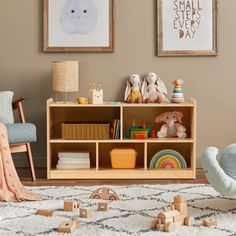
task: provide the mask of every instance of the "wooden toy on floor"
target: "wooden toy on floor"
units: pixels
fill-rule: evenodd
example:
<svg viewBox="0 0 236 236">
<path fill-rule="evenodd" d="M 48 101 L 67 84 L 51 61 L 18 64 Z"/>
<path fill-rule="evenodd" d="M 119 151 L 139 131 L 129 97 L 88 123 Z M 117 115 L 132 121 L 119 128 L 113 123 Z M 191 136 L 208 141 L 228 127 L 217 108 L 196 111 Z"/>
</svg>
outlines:
<svg viewBox="0 0 236 236">
<path fill-rule="evenodd" d="M 90 197 L 90 199 L 95 199 L 112 200 L 120 200 L 119 195 L 113 190 L 109 188 L 99 188 L 93 192 Z"/>
<path fill-rule="evenodd" d="M 64 203 L 64 211 L 67 211 L 72 212 L 77 210 L 78 207 L 79 209 L 78 204 L 76 201 L 72 200 L 65 200 Z"/>
<path fill-rule="evenodd" d="M 78 221 L 70 220 L 72 221 L 65 221 L 61 223 L 57 229 L 58 232 L 68 233 L 72 233 L 78 226 L 79 228 L 80 222 Z"/>
<path fill-rule="evenodd" d="M 107 211 L 108 209 L 108 203 L 106 202 L 99 202 L 98 205 L 98 211 Z"/>
<path fill-rule="evenodd" d="M 203 219 L 203 226 L 207 227 L 216 226 L 217 226 L 217 220 L 210 218 L 207 218 Z"/>
<path fill-rule="evenodd" d="M 176 103 L 183 103 L 185 101 L 184 98 L 182 87 L 183 83 L 183 80 L 179 79 L 178 80 L 174 80 L 173 83 L 175 87 L 174 88 L 172 96 L 171 102 Z"/>
<path fill-rule="evenodd" d="M 40 210 L 37 210 L 35 214 L 38 215 L 49 217 L 52 217 L 54 213 L 52 210 L 38 209 Z"/>
<path fill-rule="evenodd" d="M 183 196 L 178 195 L 174 197 L 174 201 L 171 206 L 170 208 L 165 207 L 163 211 L 158 214 L 156 219 L 152 221 L 151 226 L 152 229 L 157 229 L 164 232 L 171 232 L 175 231 L 176 226 L 184 225 L 189 226 L 193 225 L 194 223 L 194 218 L 190 216 L 187 216 L 187 205 L 185 200 Z"/>
<path fill-rule="evenodd" d="M 81 207 L 80 212 L 80 217 L 83 218 L 92 218 L 93 215 L 94 214 L 86 209 L 82 209 Z"/>
<path fill-rule="evenodd" d="M 79 202 L 72 200 L 65 200 L 64 203 L 64 211 L 69 211 L 73 212 L 71 211 L 75 211 L 80 208 L 81 208 L 81 204 Z"/>
</svg>

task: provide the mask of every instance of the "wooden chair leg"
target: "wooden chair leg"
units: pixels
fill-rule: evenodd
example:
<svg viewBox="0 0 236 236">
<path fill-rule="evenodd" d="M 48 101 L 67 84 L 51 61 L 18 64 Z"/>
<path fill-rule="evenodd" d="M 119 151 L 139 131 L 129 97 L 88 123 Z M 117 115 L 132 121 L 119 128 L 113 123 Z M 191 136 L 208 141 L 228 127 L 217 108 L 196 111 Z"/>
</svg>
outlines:
<svg viewBox="0 0 236 236">
<path fill-rule="evenodd" d="M 33 181 L 36 181 L 36 179 L 34 167 L 32 155 L 31 147 L 29 143 L 26 144 L 27 150 L 27 155 L 30 166 L 32 178 Z"/>
</svg>

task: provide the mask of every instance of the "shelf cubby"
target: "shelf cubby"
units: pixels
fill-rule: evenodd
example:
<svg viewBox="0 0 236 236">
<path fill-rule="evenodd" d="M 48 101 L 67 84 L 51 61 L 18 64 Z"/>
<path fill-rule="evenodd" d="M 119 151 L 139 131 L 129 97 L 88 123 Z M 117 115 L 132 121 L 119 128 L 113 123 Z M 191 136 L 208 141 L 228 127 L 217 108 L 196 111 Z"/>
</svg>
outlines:
<svg viewBox="0 0 236 236">
<path fill-rule="evenodd" d="M 130 148 L 135 149 L 137 153 L 136 162 L 136 168 L 139 169 L 143 169 L 144 171 L 144 143 L 99 143 L 99 148 L 98 146 L 99 151 L 98 155 L 99 169 L 105 170 L 108 169 L 112 169 L 111 163 L 110 152 L 112 149 L 117 148 Z M 135 169 L 130 169 L 131 171 Z M 118 170 L 120 169 L 115 169 Z"/>
</svg>

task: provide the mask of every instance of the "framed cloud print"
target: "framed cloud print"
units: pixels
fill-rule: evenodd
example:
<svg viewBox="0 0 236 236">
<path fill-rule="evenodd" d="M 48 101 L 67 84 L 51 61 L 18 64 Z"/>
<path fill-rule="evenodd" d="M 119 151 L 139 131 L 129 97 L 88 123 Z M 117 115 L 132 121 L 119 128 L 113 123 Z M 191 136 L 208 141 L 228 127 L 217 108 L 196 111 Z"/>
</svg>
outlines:
<svg viewBox="0 0 236 236">
<path fill-rule="evenodd" d="M 217 0 L 157 0 L 157 52 L 158 56 L 216 56 L 218 52 L 217 45 L 217 10 L 218 4 Z"/>
<path fill-rule="evenodd" d="M 43 48 L 44 52 L 114 52 L 114 4 L 113 0 L 44 0 L 44 43 Z"/>
</svg>

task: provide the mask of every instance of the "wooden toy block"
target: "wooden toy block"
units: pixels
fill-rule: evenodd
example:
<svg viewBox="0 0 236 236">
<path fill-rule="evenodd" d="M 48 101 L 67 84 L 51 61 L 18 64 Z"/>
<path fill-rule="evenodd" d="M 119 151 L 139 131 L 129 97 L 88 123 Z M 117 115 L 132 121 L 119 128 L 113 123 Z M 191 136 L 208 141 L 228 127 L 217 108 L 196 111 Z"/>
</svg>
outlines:
<svg viewBox="0 0 236 236">
<path fill-rule="evenodd" d="M 157 229 L 163 232 L 165 231 L 165 224 L 158 224 L 156 225 L 156 229 Z"/>
<path fill-rule="evenodd" d="M 76 202 L 72 200 L 67 200 L 65 201 L 64 202 L 64 211 L 72 212 L 76 211 L 78 206 L 77 202 Z"/>
<path fill-rule="evenodd" d="M 188 226 L 192 226 L 193 225 L 195 221 L 193 217 L 189 216 L 187 216 L 184 220 L 184 225 Z"/>
<path fill-rule="evenodd" d="M 203 226 L 207 227 L 216 226 L 217 226 L 217 220 L 210 218 L 207 218 L 203 219 Z"/>
<path fill-rule="evenodd" d="M 185 203 L 174 203 L 175 209 L 181 213 L 179 214 L 187 214 L 187 204 Z"/>
<path fill-rule="evenodd" d="M 77 203 L 77 209 L 82 208 L 82 205 L 79 203 Z"/>
<path fill-rule="evenodd" d="M 107 211 L 108 209 L 108 203 L 106 202 L 101 202 L 99 203 L 98 204 L 98 211 Z"/>
<path fill-rule="evenodd" d="M 186 202 L 184 197 L 180 195 L 178 195 L 174 197 L 174 203 L 185 203 Z"/>
<path fill-rule="evenodd" d="M 52 217 L 54 213 L 52 210 L 48 210 L 40 209 L 36 211 L 36 215 L 39 215 L 48 217 Z"/>
<path fill-rule="evenodd" d="M 58 232 L 68 233 L 72 233 L 78 226 L 79 228 L 80 223 L 77 221 L 66 221 L 62 223 L 61 223 L 57 229 Z"/>
<path fill-rule="evenodd" d="M 174 232 L 176 228 L 176 225 L 174 223 L 170 222 L 170 223 L 165 224 L 165 232 Z"/>
<path fill-rule="evenodd" d="M 177 215 L 173 217 L 173 221 L 176 222 L 177 222 L 181 221 L 183 225 L 184 220 L 186 217 L 186 215 Z"/>
<path fill-rule="evenodd" d="M 94 214 L 86 209 L 82 209 L 81 207 L 80 212 L 80 217 L 83 218 L 92 218 L 93 215 Z"/>
</svg>

